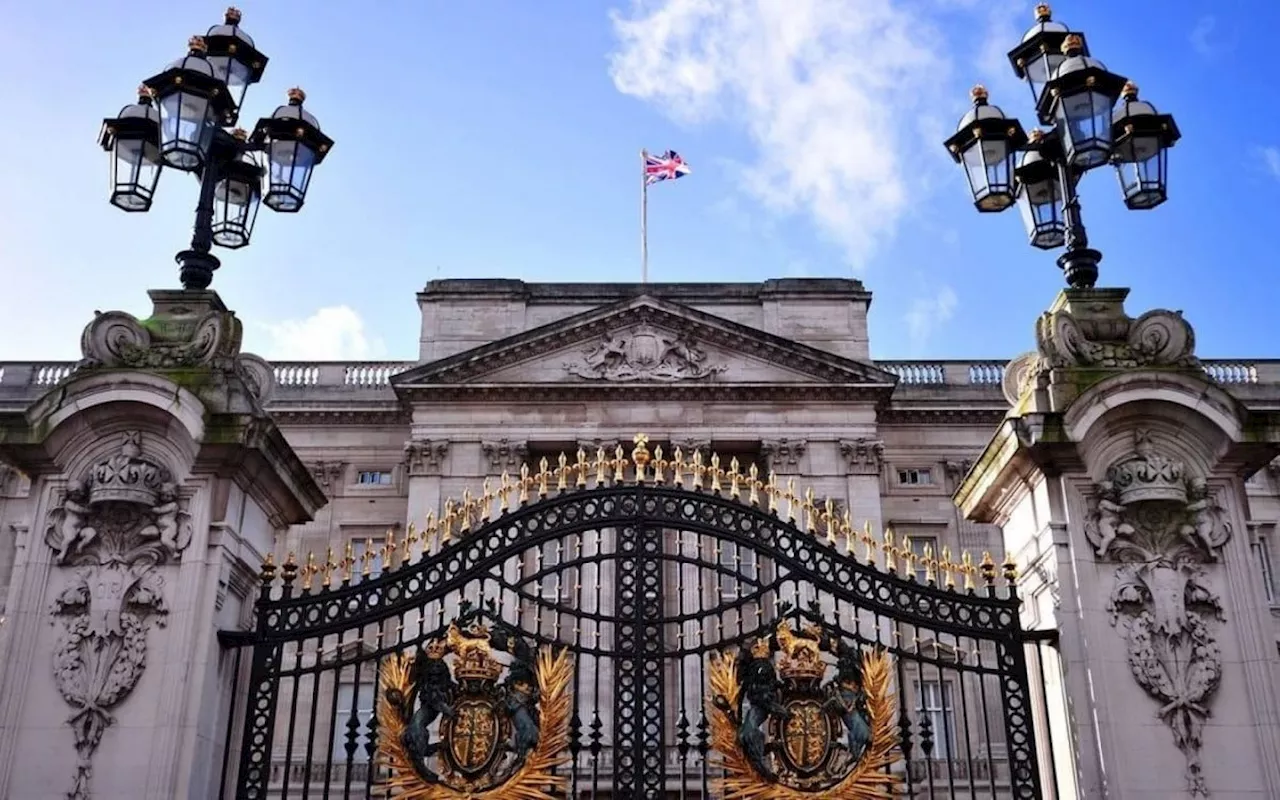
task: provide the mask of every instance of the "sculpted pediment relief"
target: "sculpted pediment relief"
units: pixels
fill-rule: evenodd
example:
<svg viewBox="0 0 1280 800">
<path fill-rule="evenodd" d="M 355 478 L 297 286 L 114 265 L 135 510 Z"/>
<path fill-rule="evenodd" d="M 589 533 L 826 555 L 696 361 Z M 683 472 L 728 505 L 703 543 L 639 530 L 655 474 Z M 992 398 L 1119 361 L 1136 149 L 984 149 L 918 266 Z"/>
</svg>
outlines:
<svg viewBox="0 0 1280 800">
<path fill-rule="evenodd" d="M 638 386 L 709 387 L 735 384 L 822 385 L 889 387 L 895 378 L 872 366 L 763 332 L 707 313 L 654 298 L 640 297 L 571 317 L 401 373 L 393 379 L 393 385 L 406 389 L 472 384 L 488 386 L 544 384 L 571 386 Z"/>
</svg>

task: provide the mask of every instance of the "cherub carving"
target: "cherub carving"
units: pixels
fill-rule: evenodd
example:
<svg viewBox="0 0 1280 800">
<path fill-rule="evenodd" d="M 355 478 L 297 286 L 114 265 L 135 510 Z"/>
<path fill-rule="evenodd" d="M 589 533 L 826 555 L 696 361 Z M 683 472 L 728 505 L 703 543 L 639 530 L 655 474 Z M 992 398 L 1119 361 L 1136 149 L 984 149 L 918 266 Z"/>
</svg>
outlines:
<svg viewBox="0 0 1280 800">
<path fill-rule="evenodd" d="M 158 538 L 160 542 L 171 555 L 177 556 L 186 545 L 179 518 L 187 516 L 180 508 L 176 484 L 166 481 L 160 487 L 157 504 L 151 508 L 153 522 L 140 529 L 139 536 L 146 538 Z"/>
<path fill-rule="evenodd" d="M 1219 523 L 1218 510 L 1205 481 L 1197 478 L 1188 487 L 1189 502 L 1186 507 L 1188 521 L 1180 527 L 1180 534 L 1192 545 L 1205 550 L 1212 559 L 1216 560 L 1220 549 L 1230 537 L 1231 530 L 1229 522 Z"/>
<path fill-rule="evenodd" d="M 1096 552 L 1099 557 L 1105 557 L 1111 545 L 1119 535 L 1129 536 L 1134 533 L 1133 527 L 1121 517 L 1125 507 L 1114 501 L 1114 492 L 1111 482 L 1105 481 L 1100 484 L 1101 491 L 1098 498 L 1098 518 L 1096 524 L 1098 536 L 1097 548 Z"/>
<path fill-rule="evenodd" d="M 54 512 L 54 520 L 47 533 L 46 540 L 56 552 L 55 559 L 58 564 L 66 564 L 75 552 L 91 542 L 96 536 L 96 529 L 88 523 L 92 512 L 88 504 L 88 490 L 83 481 L 73 480 L 68 483 L 62 507 Z"/>
</svg>

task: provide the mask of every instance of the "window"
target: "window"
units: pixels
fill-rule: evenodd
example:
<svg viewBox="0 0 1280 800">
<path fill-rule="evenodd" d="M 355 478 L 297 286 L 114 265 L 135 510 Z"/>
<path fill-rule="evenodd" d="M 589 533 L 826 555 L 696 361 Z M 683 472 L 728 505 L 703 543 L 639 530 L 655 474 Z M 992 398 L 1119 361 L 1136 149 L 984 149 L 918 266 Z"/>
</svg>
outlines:
<svg viewBox="0 0 1280 800">
<path fill-rule="evenodd" d="M 365 763 L 369 761 L 368 736 L 374 705 L 374 685 L 367 683 L 343 683 L 338 686 L 337 705 L 337 714 L 334 720 L 332 754 L 333 764 L 345 763 L 347 759 L 347 746 L 353 707 L 358 724 L 355 741 L 356 748 L 351 757 L 352 763 Z"/>
<path fill-rule="evenodd" d="M 945 760 L 953 757 L 956 752 L 955 713 L 953 702 L 952 682 L 926 681 L 915 681 L 917 733 L 925 718 L 929 721 L 933 745 L 930 758 L 936 760 Z"/>
<path fill-rule="evenodd" d="M 389 471 L 359 471 L 357 474 L 357 484 L 367 486 L 388 486 L 392 485 L 392 473 Z"/>
<path fill-rule="evenodd" d="M 927 579 L 927 570 L 923 560 L 925 553 L 926 546 L 928 546 L 934 559 L 939 559 L 937 538 L 928 536 L 909 536 L 911 550 L 916 556 L 914 573 L 917 581 L 924 584 Z M 935 569 L 934 581 L 940 580 Z"/>
<path fill-rule="evenodd" d="M 1274 605 L 1280 604 L 1277 594 L 1277 587 L 1271 559 L 1269 537 L 1258 535 L 1253 546 L 1256 555 L 1267 600 L 1269 604 Z"/>
<path fill-rule="evenodd" d="M 933 485 L 933 478 L 931 469 L 927 468 L 913 468 L 909 469 L 900 469 L 897 471 L 899 484 L 913 486 L 926 486 Z"/>
</svg>

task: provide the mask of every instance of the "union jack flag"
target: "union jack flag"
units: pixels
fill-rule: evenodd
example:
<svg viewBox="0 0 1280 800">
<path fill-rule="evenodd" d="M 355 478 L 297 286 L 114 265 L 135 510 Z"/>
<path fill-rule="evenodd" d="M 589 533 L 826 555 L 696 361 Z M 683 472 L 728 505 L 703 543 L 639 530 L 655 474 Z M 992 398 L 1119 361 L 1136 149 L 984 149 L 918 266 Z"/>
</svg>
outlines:
<svg viewBox="0 0 1280 800">
<path fill-rule="evenodd" d="M 645 153 L 645 184 L 649 185 L 666 180 L 674 180 L 687 174 L 691 171 L 689 167 L 678 153 L 672 150 L 668 150 L 663 155 L 654 155 Z"/>
</svg>

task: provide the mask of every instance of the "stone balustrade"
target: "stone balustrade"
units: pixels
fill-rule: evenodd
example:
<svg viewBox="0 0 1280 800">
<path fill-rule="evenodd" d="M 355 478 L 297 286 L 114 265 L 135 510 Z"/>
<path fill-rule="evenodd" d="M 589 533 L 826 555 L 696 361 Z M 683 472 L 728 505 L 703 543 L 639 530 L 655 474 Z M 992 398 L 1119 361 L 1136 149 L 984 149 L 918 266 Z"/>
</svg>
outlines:
<svg viewBox="0 0 1280 800">
<path fill-rule="evenodd" d="M 416 362 L 404 361 L 313 362 L 275 362 L 274 367 L 279 397 L 290 397 L 309 390 L 384 391 L 389 388 L 391 376 L 414 366 Z M 998 389 L 1003 377 L 1005 361 L 995 360 L 939 360 L 929 361 L 888 360 L 873 362 L 880 368 L 898 376 L 900 386 L 924 389 L 961 386 Z M 76 362 L 0 362 L 0 401 L 16 402 L 33 399 L 71 374 Z M 1205 360 L 1205 372 L 1218 383 L 1227 386 L 1280 385 L 1280 359 L 1258 359 L 1254 360 Z"/>
</svg>

